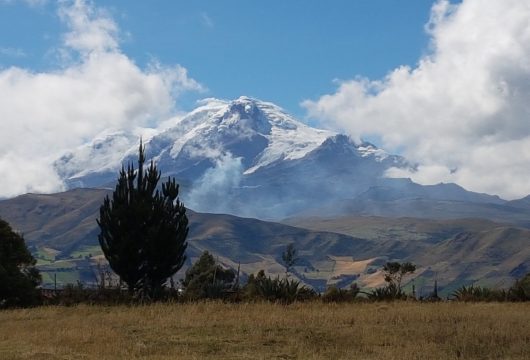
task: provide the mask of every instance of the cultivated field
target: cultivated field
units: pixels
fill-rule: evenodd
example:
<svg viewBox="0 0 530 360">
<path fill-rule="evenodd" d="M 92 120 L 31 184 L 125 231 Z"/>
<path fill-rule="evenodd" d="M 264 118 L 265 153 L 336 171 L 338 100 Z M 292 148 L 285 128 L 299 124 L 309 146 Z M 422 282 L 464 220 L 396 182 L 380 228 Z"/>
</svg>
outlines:
<svg viewBox="0 0 530 360">
<path fill-rule="evenodd" d="M 193 304 L 160 304 L 136 307 L 102 307 L 98 306 L 56 307 L 4 311 L 0 312 L 0 359 L 252 359 L 526 359 L 530 359 L 530 304 L 486 303 L 475 304 L 457 303 L 422 304 L 411 303 L 343 304 L 323 304 L 318 302 L 286 306 L 263 303 L 257 304 L 227 304 L 210 302 Z"/>
</svg>

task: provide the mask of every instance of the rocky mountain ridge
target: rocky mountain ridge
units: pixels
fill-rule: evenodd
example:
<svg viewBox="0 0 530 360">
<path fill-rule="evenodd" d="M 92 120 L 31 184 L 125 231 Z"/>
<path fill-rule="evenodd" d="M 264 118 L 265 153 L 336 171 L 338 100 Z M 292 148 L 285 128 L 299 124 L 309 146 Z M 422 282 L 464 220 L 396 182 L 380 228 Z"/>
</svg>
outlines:
<svg viewBox="0 0 530 360">
<path fill-rule="evenodd" d="M 207 99 L 198 108 L 179 119 L 171 126 L 145 140 L 147 158 L 155 161 L 164 176 L 174 176 L 183 185 L 183 200 L 191 207 L 199 211 L 278 219 L 293 214 L 309 205 L 309 200 L 332 203 L 338 199 L 348 198 L 364 191 L 378 179 L 382 178 L 389 168 L 409 166 L 405 159 L 399 156 L 391 155 L 369 143 L 357 144 L 348 137 L 330 131 L 313 128 L 295 119 L 276 105 L 246 97 L 241 97 L 232 101 Z M 55 168 L 69 188 L 82 187 L 112 187 L 122 163 L 135 162 L 138 145 L 138 137 L 122 131 L 105 135 L 66 154 L 56 161 Z"/>
</svg>

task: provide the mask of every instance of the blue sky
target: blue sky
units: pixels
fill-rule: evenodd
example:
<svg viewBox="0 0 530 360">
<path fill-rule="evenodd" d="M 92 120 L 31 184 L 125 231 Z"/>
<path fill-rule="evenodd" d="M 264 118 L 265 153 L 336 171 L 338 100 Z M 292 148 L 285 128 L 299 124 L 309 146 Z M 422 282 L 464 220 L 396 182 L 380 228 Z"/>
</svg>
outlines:
<svg viewBox="0 0 530 360">
<path fill-rule="evenodd" d="M 277 103 L 302 118 L 305 111 L 298 105 L 302 100 L 315 98 L 334 90 L 334 79 L 348 79 L 358 75 L 378 79 L 397 66 L 404 64 L 414 65 L 422 54 L 428 50 L 428 38 L 423 27 L 429 18 L 432 2 L 423 0 L 392 1 L 388 0 L 337 0 L 333 1 L 299 0 L 250 1 L 246 0 L 175 1 L 167 0 L 139 1 L 122 1 L 94 1 L 95 6 L 103 7 L 109 12 L 120 28 L 121 49 L 138 64 L 144 68 L 153 58 L 166 65 L 180 64 L 188 70 L 190 76 L 208 88 L 208 92 L 200 95 L 224 98 L 235 98 L 241 95 L 248 95 Z M 12 1 L 0 7 L 0 47 L 4 49 L 0 56 L 0 64 L 4 67 L 13 65 L 36 70 L 51 69 L 59 65 L 51 50 L 60 45 L 65 26 L 57 16 L 57 5 L 52 1 L 30 6 L 24 1 Z M 188 100 L 185 107 L 193 105 Z"/>
</svg>

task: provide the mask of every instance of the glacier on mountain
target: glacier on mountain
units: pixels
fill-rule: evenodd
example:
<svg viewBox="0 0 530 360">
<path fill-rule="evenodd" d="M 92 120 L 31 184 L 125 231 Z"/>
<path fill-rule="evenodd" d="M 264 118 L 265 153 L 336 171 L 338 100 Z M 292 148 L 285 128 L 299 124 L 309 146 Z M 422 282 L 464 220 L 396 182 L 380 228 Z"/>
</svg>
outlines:
<svg viewBox="0 0 530 360">
<path fill-rule="evenodd" d="M 313 128 L 297 120 L 274 104 L 244 96 L 232 101 L 204 99 L 195 110 L 173 121 L 173 125 L 163 129 L 151 129 L 149 138 L 144 138 L 147 157 L 156 161 L 163 176 L 175 176 L 183 187 L 182 198 L 197 211 L 222 212 L 266 218 L 290 215 L 314 201 L 329 202 L 352 197 L 366 190 L 380 180 L 389 168 L 410 166 L 402 157 L 389 154 L 369 143 L 355 144 L 349 137 L 326 130 Z M 138 132 L 117 131 L 103 135 L 84 145 L 67 153 L 55 162 L 56 170 L 69 187 L 112 187 L 121 165 L 136 161 L 138 142 Z"/>
</svg>

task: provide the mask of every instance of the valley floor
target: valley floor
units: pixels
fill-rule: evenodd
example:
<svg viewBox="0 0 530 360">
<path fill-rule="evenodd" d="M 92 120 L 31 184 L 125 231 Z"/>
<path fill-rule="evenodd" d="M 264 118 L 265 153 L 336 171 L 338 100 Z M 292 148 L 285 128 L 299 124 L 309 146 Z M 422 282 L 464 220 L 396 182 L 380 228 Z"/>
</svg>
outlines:
<svg viewBox="0 0 530 360">
<path fill-rule="evenodd" d="M 228 304 L 209 302 L 192 304 L 158 304 L 138 307 L 114 306 L 43 307 L 34 309 L 0 311 L 0 359 L 264 359 L 530 359 L 530 303 L 440 303 L 434 304 L 404 303 L 379 303 L 323 304 L 318 302 L 285 306 L 265 303 L 251 304 Z"/>
</svg>

